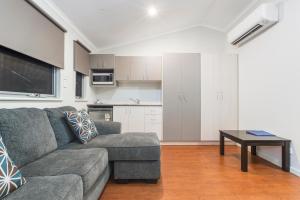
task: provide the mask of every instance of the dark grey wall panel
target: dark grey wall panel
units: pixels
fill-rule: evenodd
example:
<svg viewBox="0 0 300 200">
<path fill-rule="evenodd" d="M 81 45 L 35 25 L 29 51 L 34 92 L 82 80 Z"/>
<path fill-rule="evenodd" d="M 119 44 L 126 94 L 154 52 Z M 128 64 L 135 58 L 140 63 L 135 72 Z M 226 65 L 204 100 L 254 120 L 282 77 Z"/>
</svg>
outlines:
<svg viewBox="0 0 300 200">
<path fill-rule="evenodd" d="M 23 0 L 0 0 L 0 44 L 4 46 L 48 63 L 60 68 L 64 68 L 64 32 L 60 29 L 34 8 L 30 4 Z"/>
</svg>

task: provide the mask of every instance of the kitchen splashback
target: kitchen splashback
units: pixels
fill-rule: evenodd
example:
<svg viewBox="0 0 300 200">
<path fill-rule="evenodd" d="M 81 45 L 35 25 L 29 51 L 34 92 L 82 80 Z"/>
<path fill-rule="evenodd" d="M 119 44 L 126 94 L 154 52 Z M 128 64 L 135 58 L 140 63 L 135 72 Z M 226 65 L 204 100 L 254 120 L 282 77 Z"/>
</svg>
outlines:
<svg viewBox="0 0 300 200">
<path fill-rule="evenodd" d="M 95 88 L 96 98 L 100 99 L 103 102 L 128 102 L 130 98 L 137 98 L 145 102 L 161 102 L 162 91 L 161 88 L 161 83 L 120 83 L 118 87 L 112 88 Z"/>
</svg>

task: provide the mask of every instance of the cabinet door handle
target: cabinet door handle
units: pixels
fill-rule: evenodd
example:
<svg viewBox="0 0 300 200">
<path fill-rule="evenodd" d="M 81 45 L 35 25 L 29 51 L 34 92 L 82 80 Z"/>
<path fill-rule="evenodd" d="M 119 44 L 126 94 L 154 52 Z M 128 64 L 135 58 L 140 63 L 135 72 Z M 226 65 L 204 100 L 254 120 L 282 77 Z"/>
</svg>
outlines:
<svg viewBox="0 0 300 200">
<path fill-rule="evenodd" d="M 146 79 L 149 80 L 148 71 L 148 66 L 147 64 L 145 72 L 146 76 Z"/>
<path fill-rule="evenodd" d="M 179 99 L 181 103 L 182 101 L 182 96 L 180 95 L 178 95 L 178 99 Z"/>
<path fill-rule="evenodd" d="M 182 95 L 185 102 L 187 102 L 187 100 L 185 96 L 186 95 Z"/>
</svg>

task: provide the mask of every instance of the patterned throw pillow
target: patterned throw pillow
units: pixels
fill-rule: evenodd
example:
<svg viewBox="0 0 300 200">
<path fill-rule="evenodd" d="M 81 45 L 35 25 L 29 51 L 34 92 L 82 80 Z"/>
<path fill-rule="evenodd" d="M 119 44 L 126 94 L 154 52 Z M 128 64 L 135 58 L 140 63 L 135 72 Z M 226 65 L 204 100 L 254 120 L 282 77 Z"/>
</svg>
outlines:
<svg viewBox="0 0 300 200">
<path fill-rule="evenodd" d="M 64 112 L 66 118 L 69 124 L 77 138 L 84 144 L 86 143 L 98 135 L 98 132 L 94 123 L 90 118 L 86 111 L 80 111 L 76 112 L 72 111 L 66 111 L 68 112 Z"/>
<path fill-rule="evenodd" d="M 11 193 L 21 186 L 26 183 L 26 181 L 24 177 L 23 177 L 21 173 L 11 160 L 9 156 L 8 155 L 7 150 L 2 140 L 2 138 L 0 135 L 0 198 L 1 198 Z"/>
</svg>

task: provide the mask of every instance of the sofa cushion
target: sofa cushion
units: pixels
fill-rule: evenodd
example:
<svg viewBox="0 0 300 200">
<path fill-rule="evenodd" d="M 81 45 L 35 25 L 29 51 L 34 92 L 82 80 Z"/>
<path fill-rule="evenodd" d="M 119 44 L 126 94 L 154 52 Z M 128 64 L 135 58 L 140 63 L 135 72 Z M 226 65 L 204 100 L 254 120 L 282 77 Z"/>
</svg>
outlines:
<svg viewBox="0 0 300 200">
<path fill-rule="evenodd" d="M 42 110 L 34 108 L 20 108 L 18 109 L 0 109 L 0 134 L 6 147 L 11 158 L 15 163 L 19 167 L 23 166 L 28 163 L 33 161 L 57 149 L 57 144 L 54 133 L 49 121 L 46 113 Z"/>
<path fill-rule="evenodd" d="M 13 192 L 24 184 L 26 183 L 26 181 L 17 167 L 12 161 L 8 155 L 6 148 L 2 140 L 1 135 L 0 138 L 0 198 L 5 196 Z"/>
<path fill-rule="evenodd" d="M 118 134 L 122 133 L 121 132 L 121 124 L 120 122 L 116 122 L 108 121 L 96 120 L 98 121 L 94 121 L 96 127 L 99 133 L 99 135 Z"/>
<path fill-rule="evenodd" d="M 77 110 L 73 107 L 69 106 L 64 106 L 66 107 L 52 108 L 48 108 L 44 109 L 47 113 L 49 120 L 55 134 L 56 139 L 57 141 L 58 147 L 60 147 L 64 145 L 69 143 L 75 139 L 75 136 L 69 126 L 66 119 L 65 120 L 64 112 L 67 111 L 75 111 Z"/>
<path fill-rule="evenodd" d="M 107 148 L 108 152 L 108 156 L 110 161 L 133 160 L 160 160 L 160 143 L 158 138 L 155 133 L 123 133 L 125 134 L 100 135 L 95 138 L 88 143 L 82 146 L 79 142 L 73 142 L 63 147 L 63 148 L 68 149 L 76 149 L 99 148 Z"/>
<path fill-rule="evenodd" d="M 92 119 L 90 119 L 90 118 L 86 111 L 80 111 L 76 112 L 72 111 L 68 111 L 64 112 L 66 118 L 68 122 L 68 123 L 73 131 L 73 132 L 80 141 L 81 143 L 85 144 L 93 138 L 97 136 L 98 134 L 97 128 L 96 127 Z"/>
<path fill-rule="evenodd" d="M 19 199 L 26 200 L 83 200 L 83 192 L 82 181 L 79 175 L 63 175 L 61 176 L 53 176 L 35 177 L 31 177 L 27 178 L 28 182 L 23 186 L 14 192 L 4 198 L 3 200 L 21 200 Z"/>
<path fill-rule="evenodd" d="M 66 174 L 75 174 L 81 176 L 83 183 L 84 193 L 88 191 L 96 181 L 108 165 L 108 157 L 106 149 L 92 148 L 93 149 L 71 150 L 59 150 L 55 151 L 44 157 L 21 168 L 21 171 L 25 177 L 26 176 L 32 177 L 33 176 L 52 176 Z"/>
</svg>

